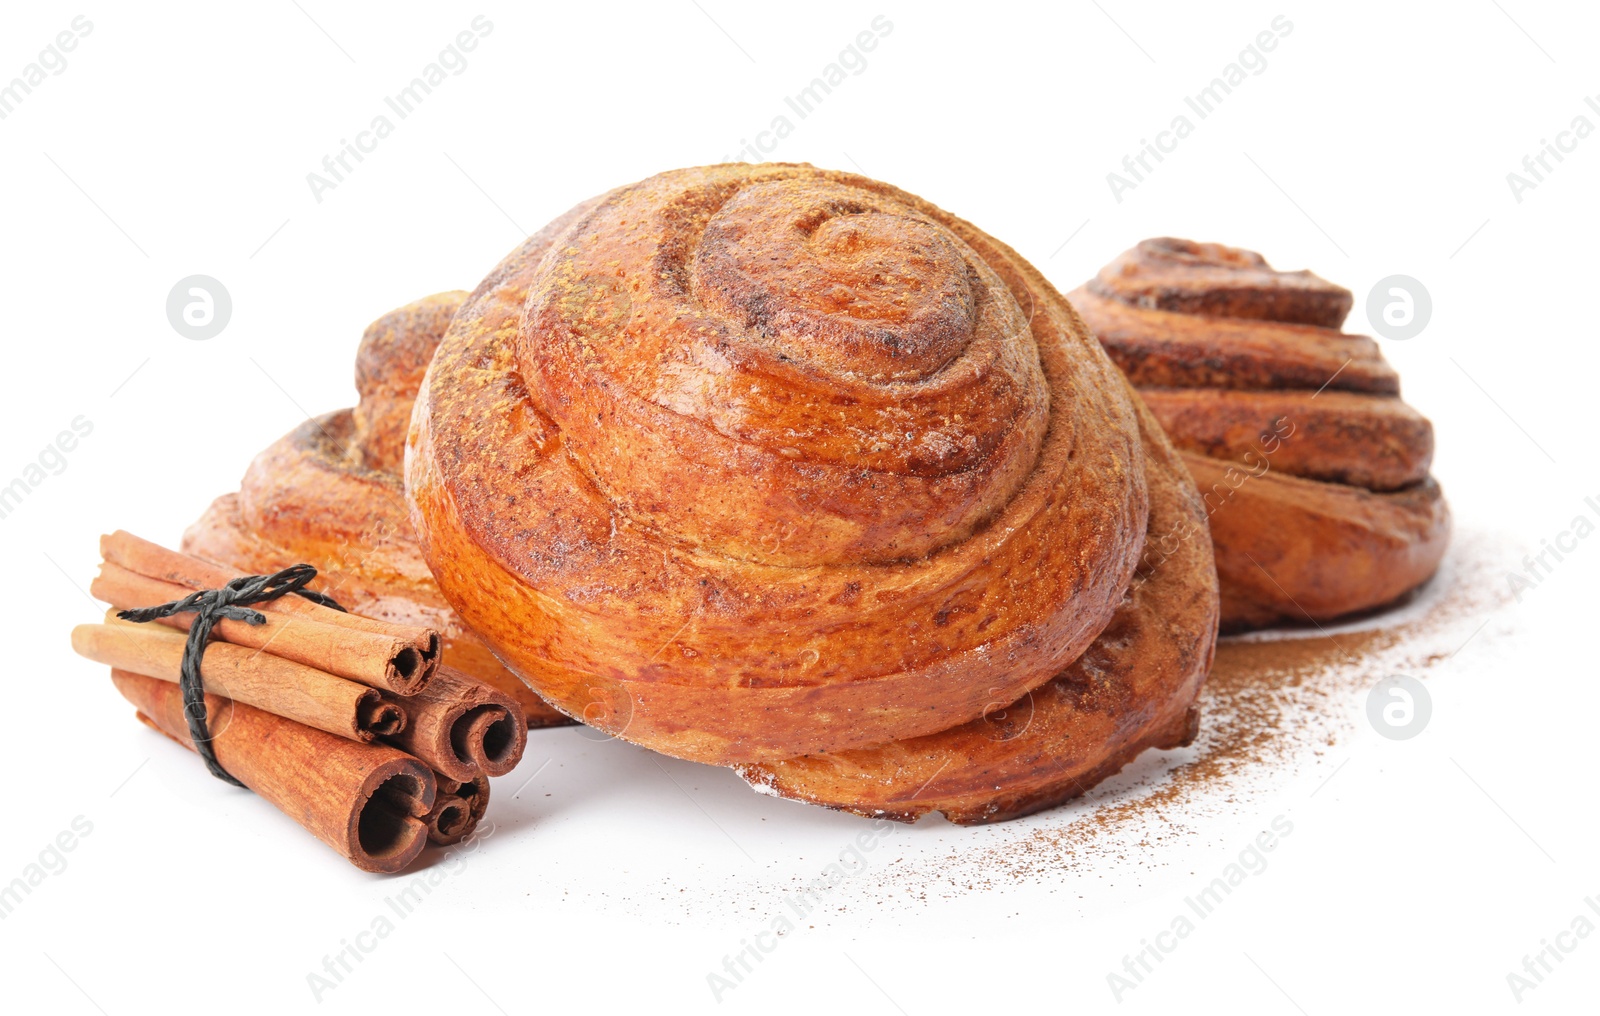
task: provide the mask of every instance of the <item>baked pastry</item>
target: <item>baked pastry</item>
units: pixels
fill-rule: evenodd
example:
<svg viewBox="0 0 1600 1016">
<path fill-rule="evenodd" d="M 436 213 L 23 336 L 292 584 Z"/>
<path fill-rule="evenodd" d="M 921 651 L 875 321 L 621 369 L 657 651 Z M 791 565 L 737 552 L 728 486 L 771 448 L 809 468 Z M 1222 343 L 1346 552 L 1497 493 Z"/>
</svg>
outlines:
<svg viewBox="0 0 1600 1016">
<path fill-rule="evenodd" d="M 973 226 L 885 183 L 801 165 L 763 164 L 680 169 L 613 191 L 568 213 L 547 250 L 537 238 L 510 254 L 455 314 L 419 392 L 405 469 L 415 531 L 445 597 L 508 665 L 558 708 L 615 735 L 684 759 L 751 766 L 746 775 L 823 804 L 908 816 L 926 808 L 916 800 L 869 801 L 866 789 L 806 792 L 795 756 L 851 757 L 976 722 L 1069 673 L 1047 713 L 1075 743 L 1030 742 L 1035 751 L 978 758 L 1002 779 L 936 787 L 925 803 L 972 820 L 1022 814 L 1064 793 L 1052 776 L 1082 790 L 1148 743 L 1177 744 L 1192 732 L 1191 706 L 1211 656 L 1217 594 L 1202 517 L 1195 553 L 1136 577 L 1151 518 L 1199 512 L 1163 435 L 1142 421 L 1137 398 L 1065 300 L 1023 259 Z M 1156 640 L 1148 674 L 1117 648 L 1142 637 Z"/>
<path fill-rule="evenodd" d="M 367 328 L 359 348 L 355 375 L 361 404 L 305 422 L 256 457 L 244 476 L 239 493 L 223 495 L 184 533 L 183 550 L 245 573 L 266 574 L 303 561 L 319 568 L 318 586 L 352 612 L 401 624 L 430 627 L 441 633 L 445 658 L 453 668 L 516 697 L 533 728 L 570 722 L 502 666 L 482 641 L 469 631 L 442 598 L 412 536 L 401 479 L 405 438 L 415 392 L 440 337 L 466 293 L 454 292 L 427 297 L 383 316 Z"/>
<path fill-rule="evenodd" d="M 1278 272 L 1254 252 L 1169 238 L 1146 240 L 1113 261 L 1069 297 L 1179 447 L 1206 501 L 1221 584 L 1223 629 L 1239 630 L 1288 621 L 1322 621 L 1381 607 L 1404 596 L 1435 574 L 1448 542 L 1451 518 L 1439 486 L 1429 474 L 1434 440 L 1430 422 L 1399 398 L 1399 378 L 1371 338 L 1339 331 L 1352 303 L 1351 293 L 1308 272 Z"/>
<path fill-rule="evenodd" d="M 1076 797 L 1119 770 L 1147 748 L 1168 749 L 1190 744 L 1198 732 L 1199 711 L 1194 702 L 1212 664 L 1218 619 L 1215 571 L 1203 508 L 1181 458 L 1161 436 L 1160 424 L 1141 406 L 1140 421 L 1150 502 L 1147 548 L 1127 595 L 1110 623 L 1086 652 L 1065 671 L 1015 703 L 993 703 L 983 716 L 954 729 L 883 745 L 739 767 L 740 774 L 756 788 L 781 796 L 870 816 L 909 821 L 936 810 L 956 824 L 1000 821 L 1028 814 Z"/>
</svg>

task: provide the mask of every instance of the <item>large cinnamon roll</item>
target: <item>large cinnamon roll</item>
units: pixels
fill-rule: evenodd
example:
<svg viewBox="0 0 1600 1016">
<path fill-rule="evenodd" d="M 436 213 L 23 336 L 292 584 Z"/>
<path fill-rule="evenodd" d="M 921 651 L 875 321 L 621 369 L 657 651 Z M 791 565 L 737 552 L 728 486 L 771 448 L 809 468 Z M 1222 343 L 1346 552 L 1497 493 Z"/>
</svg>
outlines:
<svg viewBox="0 0 1600 1016">
<path fill-rule="evenodd" d="M 356 376 L 360 405 L 307 421 L 254 458 L 238 493 L 220 496 L 184 534 L 183 549 L 244 573 L 269 573 L 301 561 L 319 569 L 319 586 L 357 614 L 439 630 L 447 660 L 454 668 L 513 695 L 524 708 L 530 727 L 569 723 L 502 666 L 441 597 L 412 534 L 401 477 L 405 438 L 415 393 L 441 335 L 466 293 L 437 294 L 388 313 L 368 327 L 358 349 Z"/>
<path fill-rule="evenodd" d="M 512 669 L 562 711 L 626 739 L 693 761 L 775 767 L 764 783 L 820 803 L 906 816 L 933 806 L 973 819 L 1018 814 L 1093 783 L 1146 744 L 1182 741 L 1214 637 L 1216 590 L 1202 518 L 1194 556 L 1137 574 L 1149 526 L 1195 511 L 1192 485 L 1170 467 L 1172 450 L 1155 426 L 1142 428 L 1137 398 L 1062 296 L 1009 248 L 929 203 L 874 180 L 802 166 L 765 164 L 677 170 L 613 191 L 570 212 L 546 252 L 533 240 L 507 257 L 455 314 L 419 392 L 406 464 L 413 523 L 443 595 Z M 1027 751 L 976 758 L 921 802 L 866 787 L 807 787 L 796 755 L 845 759 L 863 773 L 888 746 L 979 722 L 1047 685 L 1063 719 Z M 1147 673 L 1121 648 L 1144 640 L 1156 648 Z M 1155 599 L 1191 605 L 1167 614 Z"/>
<path fill-rule="evenodd" d="M 981 717 L 951 730 L 877 746 L 739 767 L 740 774 L 758 788 L 785 797 L 870 816 L 912 820 L 935 810 L 957 824 L 999 821 L 1031 813 L 1080 795 L 1148 748 L 1167 749 L 1189 744 L 1197 733 L 1199 714 L 1194 701 L 1211 667 L 1218 617 L 1215 571 L 1203 508 L 1179 454 L 1161 437 L 1160 424 L 1141 406 L 1140 423 L 1150 501 L 1147 546 L 1135 578 L 1111 622 L 1078 660 L 1049 682 L 1013 703 L 992 702 Z"/>
<path fill-rule="evenodd" d="M 1207 503 L 1221 584 L 1223 627 L 1233 631 L 1289 620 L 1318 622 L 1385 606 L 1432 577 L 1449 542 L 1450 516 L 1439 487 L 1430 474 L 1434 438 L 1430 422 L 1399 398 L 1399 379 L 1371 338 L 1339 331 L 1352 303 L 1351 292 L 1307 272 L 1277 272 L 1256 252 L 1176 239 L 1153 239 L 1125 252 L 1069 297 L 1178 445 Z"/>
</svg>

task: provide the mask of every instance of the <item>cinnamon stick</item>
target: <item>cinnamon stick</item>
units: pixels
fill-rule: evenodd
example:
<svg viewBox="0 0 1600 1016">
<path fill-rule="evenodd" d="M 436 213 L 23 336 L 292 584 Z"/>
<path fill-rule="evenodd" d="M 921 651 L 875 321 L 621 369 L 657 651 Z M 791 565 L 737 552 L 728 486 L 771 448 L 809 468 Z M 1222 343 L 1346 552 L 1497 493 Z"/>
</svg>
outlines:
<svg viewBox="0 0 1600 1016">
<path fill-rule="evenodd" d="M 376 690 L 273 655 L 218 641 L 209 644 L 201 663 L 201 675 L 209 691 L 322 731 L 357 741 L 370 742 L 379 734 L 394 735 L 405 730 L 407 711 L 399 702 L 386 700 Z M 72 633 L 72 648 L 82 656 L 122 670 L 168 682 L 178 683 L 186 637 L 167 629 L 117 620 L 110 612 L 105 624 L 77 626 Z"/>
<path fill-rule="evenodd" d="M 436 788 L 433 771 L 394 748 L 351 742 L 217 695 L 205 696 L 213 747 L 220 763 L 239 780 L 364 871 L 389 873 L 402 870 L 418 856 L 427 840 L 429 828 L 423 820 L 435 804 Z M 179 688 L 174 684 L 114 668 L 111 677 L 119 692 L 138 709 L 141 717 L 172 739 L 192 749 Z"/>
<path fill-rule="evenodd" d="M 222 618 L 212 627 L 215 638 L 252 649 L 267 649 L 271 654 L 370 686 L 409 695 L 415 688 L 422 657 L 408 639 L 327 623 L 314 617 L 284 613 L 274 602 L 251 605 L 267 619 L 261 626 Z M 195 591 L 191 588 L 144 575 L 107 561 L 90 586 L 91 595 L 119 609 L 133 609 L 179 600 Z M 158 619 L 157 623 L 186 631 L 194 624 L 195 614 L 185 613 Z"/>
<path fill-rule="evenodd" d="M 409 719 L 405 730 L 384 739 L 425 762 L 435 770 L 457 781 L 470 782 L 480 774 L 499 777 L 511 771 L 521 759 L 527 740 L 526 718 L 520 705 L 513 698 L 450 667 L 440 666 L 428 686 L 416 695 L 401 699 L 386 694 L 386 700 L 404 706 Z"/>
<path fill-rule="evenodd" d="M 335 627 L 387 636 L 404 642 L 406 651 L 397 656 L 393 683 L 385 683 L 388 689 L 402 695 L 413 694 L 427 683 L 439 662 L 440 638 L 437 631 L 391 623 L 335 610 L 295 595 L 288 595 L 272 602 L 274 612 L 313 619 Z M 137 574 L 194 590 L 219 588 L 238 576 L 223 568 L 198 558 L 167 549 L 121 530 L 101 537 L 101 553 L 105 561 Z"/>
<path fill-rule="evenodd" d="M 471 835 L 486 812 L 489 798 L 489 781 L 487 776 L 481 774 L 469 782 L 460 782 L 435 772 L 437 791 L 434 805 L 424 820 L 429 826 L 428 838 L 431 843 L 442 846 L 457 843 Z"/>
</svg>

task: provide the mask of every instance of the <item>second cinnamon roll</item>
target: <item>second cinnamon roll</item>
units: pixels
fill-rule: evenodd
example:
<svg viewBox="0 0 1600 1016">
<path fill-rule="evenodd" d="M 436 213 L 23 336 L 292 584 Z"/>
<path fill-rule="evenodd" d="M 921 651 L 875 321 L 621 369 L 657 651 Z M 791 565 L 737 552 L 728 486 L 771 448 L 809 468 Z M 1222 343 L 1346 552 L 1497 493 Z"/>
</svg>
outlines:
<svg viewBox="0 0 1600 1016">
<path fill-rule="evenodd" d="M 1180 448 L 1206 502 L 1221 581 L 1224 629 L 1241 631 L 1286 621 L 1321 622 L 1385 606 L 1415 589 L 1435 573 L 1448 543 L 1451 517 L 1439 486 L 1430 474 L 1434 441 L 1431 423 L 1399 397 L 1399 378 L 1371 338 L 1339 331 L 1352 303 L 1351 292 L 1307 272 L 1279 272 L 1252 251 L 1168 238 L 1147 240 L 1121 255 L 1069 296 Z"/>
</svg>

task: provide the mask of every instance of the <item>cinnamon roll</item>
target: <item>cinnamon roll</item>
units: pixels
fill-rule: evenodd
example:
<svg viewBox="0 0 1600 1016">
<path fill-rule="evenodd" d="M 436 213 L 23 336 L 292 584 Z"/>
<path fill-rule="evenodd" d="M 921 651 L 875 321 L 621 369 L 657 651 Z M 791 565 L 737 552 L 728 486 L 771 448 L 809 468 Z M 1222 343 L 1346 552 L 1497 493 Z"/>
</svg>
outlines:
<svg viewBox="0 0 1600 1016">
<path fill-rule="evenodd" d="M 1146 240 L 1108 265 L 1069 297 L 1181 450 L 1207 504 L 1221 584 L 1223 627 L 1235 631 L 1289 620 L 1319 622 L 1388 605 L 1434 575 L 1448 543 L 1451 517 L 1439 487 L 1430 474 L 1434 438 L 1430 422 L 1399 398 L 1399 378 L 1371 338 L 1339 331 L 1352 303 L 1351 292 L 1305 271 L 1279 273 L 1255 252 L 1176 239 Z"/>
<path fill-rule="evenodd" d="M 1170 446 L 1069 304 L 1021 257 L 977 228 L 905 192 L 863 177 L 799 165 L 722 165 L 665 173 L 578 206 L 547 245 L 531 240 L 505 258 L 455 314 L 418 393 L 405 468 L 412 523 L 444 597 L 506 664 L 560 710 L 617 736 L 685 759 L 740 766 L 765 785 L 817 803 L 906 817 L 934 807 L 971 821 L 1021 814 L 1093 784 L 1147 745 L 1183 742 L 1215 634 L 1216 587 L 1204 521 Z M 1041 726 L 996 754 L 970 750 L 999 707 L 1034 697 Z M 924 799 L 892 760 L 939 751 L 969 759 L 930 782 Z M 1179 551 L 1140 570 L 1150 524 L 1176 526 L 1187 511 L 1194 525 Z M 815 775 L 839 763 L 854 768 L 851 781 Z"/>
</svg>

